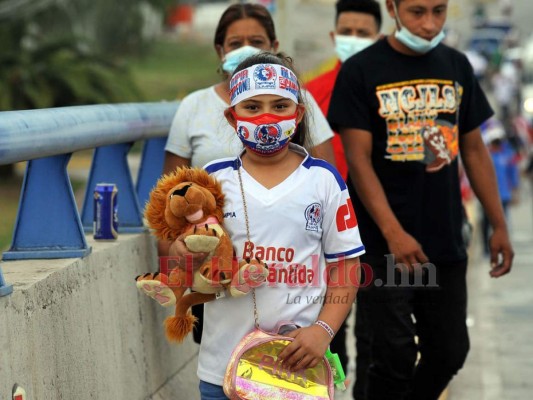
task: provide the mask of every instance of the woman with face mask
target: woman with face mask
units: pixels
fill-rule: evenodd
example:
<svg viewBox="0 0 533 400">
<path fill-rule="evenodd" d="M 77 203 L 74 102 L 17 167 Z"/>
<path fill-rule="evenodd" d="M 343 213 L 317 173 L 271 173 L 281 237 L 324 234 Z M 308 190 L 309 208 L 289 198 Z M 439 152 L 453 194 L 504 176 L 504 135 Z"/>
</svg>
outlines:
<svg viewBox="0 0 533 400">
<path fill-rule="evenodd" d="M 232 133 L 230 126 L 220 117 L 221 113 L 229 104 L 230 95 L 229 88 L 229 78 L 238 64 L 249 56 L 263 52 L 277 52 L 279 43 L 277 39 L 273 20 L 266 8 L 258 4 L 234 4 L 227 8 L 220 18 L 214 37 L 214 46 L 221 62 L 222 81 L 215 85 L 192 93 L 183 99 L 174 119 L 167 142 L 164 171 L 168 172 L 181 165 L 201 166 L 214 159 L 238 154 L 242 146 Z M 319 112 L 313 112 L 317 104 L 309 98 L 310 106 L 311 124 L 316 124 L 313 129 L 314 135 L 311 140 L 316 147 L 316 155 L 333 163 L 330 141 L 333 135 L 326 121 Z"/>
<path fill-rule="evenodd" d="M 276 52 L 279 44 L 277 39 L 273 20 L 267 9 L 259 4 L 235 4 L 228 7 L 222 15 L 215 32 L 214 46 L 221 62 L 220 68 L 223 78 L 221 82 L 210 87 L 193 92 L 184 98 L 181 102 L 172 124 L 165 149 L 164 173 L 172 172 L 178 166 L 202 166 L 215 159 L 237 156 L 244 147 L 233 129 L 223 116 L 224 110 L 230 106 L 230 78 L 236 67 L 249 56 L 263 52 Z M 312 134 L 307 143 L 314 145 L 312 154 L 334 164 L 334 158 L 331 143 L 333 133 L 313 98 L 304 92 L 305 99 L 309 108 L 309 122 Z M 172 243 L 159 243 L 159 255 L 182 256 L 189 253 L 182 242 L 178 241 Z M 194 339 L 199 343 L 202 325 L 200 320 L 194 333 Z M 193 260 L 202 260 L 207 255 L 199 253 L 193 255 Z M 198 316 L 202 311 L 201 306 L 193 309 L 193 313 Z"/>
</svg>

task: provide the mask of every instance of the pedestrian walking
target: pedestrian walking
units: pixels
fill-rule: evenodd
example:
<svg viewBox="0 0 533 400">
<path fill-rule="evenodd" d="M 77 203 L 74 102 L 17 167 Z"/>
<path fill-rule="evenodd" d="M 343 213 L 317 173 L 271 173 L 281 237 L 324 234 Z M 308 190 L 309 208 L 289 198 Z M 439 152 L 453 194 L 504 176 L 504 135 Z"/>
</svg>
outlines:
<svg viewBox="0 0 533 400">
<path fill-rule="evenodd" d="M 336 78 L 344 61 L 363 50 L 379 39 L 382 20 L 380 5 L 376 0 L 340 0 L 336 2 L 335 28 L 330 33 L 330 37 L 334 45 L 338 60 L 334 67 L 315 78 L 306 84 L 307 88 L 317 102 L 322 112 L 326 115 L 328 110 Z M 346 322 L 336 334 L 331 344 L 332 351 L 338 354 L 344 370 L 348 371 L 348 356 L 346 348 Z M 336 167 L 345 181 L 349 172 L 340 136 L 336 134 L 332 141 Z M 358 341 L 362 341 L 363 333 L 360 333 Z M 356 329 L 363 324 L 356 324 Z"/>
<path fill-rule="evenodd" d="M 365 385 L 364 399 L 437 399 L 452 378 L 462 367 L 470 347 L 466 324 L 466 278 L 467 254 L 461 230 L 463 222 L 458 165 L 459 152 L 471 185 L 487 214 L 493 229 L 490 245 L 491 277 L 500 277 L 510 272 L 513 255 L 503 211 L 498 196 L 495 174 L 490 157 L 482 140 L 479 127 L 493 113 L 466 57 L 461 53 L 441 43 L 449 0 L 386 0 L 387 11 L 396 24 L 396 31 L 342 64 L 335 86 L 328 114 L 331 126 L 341 134 L 349 167 L 348 185 L 367 252 L 361 260 L 373 268 L 372 284 L 358 291 L 357 312 L 363 313 L 364 329 L 371 338 L 371 359 L 356 377 Z M 405 277 L 405 271 L 410 271 L 409 281 L 390 281 L 390 272 Z"/>
<path fill-rule="evenodd" d="M 376 0 L 339 0 L 336 5 L 335 30 L 330 32 L 330 37 L 335 47 L 338 61 L 332 69 L 325 72 L 307 83 L 306 87 L 317 102 L 323 113 L 327 114 L 335 81 L 342 63 L 352 56 L 374 43 L 379 37 L 382 20 L 380 5 Z M 336 166 L 345 180 L 348 170 L 340 137 L 335 135 L 332 141 L 335 157 Z"/>
<path fill-rule="evenodd" d="M 225 219 L 225 226 L 231 237 L 238 257 L 244 259 L 255 257 L 260 248 L 275 249 L 261 258 L 270 267 L 267 282 L 254 289 L 259 328 L 271 332 L 280 321 L 292 321 L 300 328 L 285 334 L 295 339 L 278 355 L 286 368 L 296 371 L 315 366 L 323 357 L 332 338 L 346 317 L 355 298 L 357 282 L 353 281 L 358 267 L 358 256 L 364 253 L 347 188 L 337 171 L 328 163 L 310 156 L 303 146 L 308 133 L 305 121 L 306 108 L 296 75 L 288 59 L 268 53 L 261 53 L 248 58 L 236 68 L 230 83 L 231 105 L 224 114 L 244 148 L 240 155 L 211 162 L 204 168 L 220 181 L 225 197 L 225 213 L 233 216 Z M 206 304 L 203 337 L 200 349 L 198 370 L 201 398 L 207 400 L 226 399 L 222 385 L 231 353 L 242 338 L 254 329 L 254 303 L 250 295 L 237 298 L 225 297 Z M 289 271 L 295 268 L 294 279 L 287 279 Z"/>
<path fill-rule="evenodd" d="M 237 65 L 249 56 L 265 51 L 276 52 L 279 44 L 275 30 L 274 21 L 265 7 L 259 4 L 242 3 L 230 5 L 221 16 L 214 37 L 214 46 L 221 63 L 222 81 L 210 87 L 193 92 L 182 100 L 172 123 L 165 149 L 164 173 L 168 173 L 181 166 L 201 167 L 208 162 L 218 158 L 237 155 L 242 149 L 242 144 L 231 127 L 223 117 L 224 110 L 230 105 L 230 78 Z M 333 133 L 313 98 L 304 92 L 309 109 L 311 133 L 307 140 L 313 145 L 312 153 L 316 156 L 335 163 L 331 143 Z M 173 243 L 159 242 L 159 255 L 189 255 L 200 264 L 207 254 L 189 252 L 181 240 Z M 193 334 L 195 342 L 200 343 L 202 332 L 202 305 L 193 307 L 193 314 L 198 317 L 199 321 Z"/>
<path fill-rule="evenodd" d="M 508 140 L 503 125 L 493 118 L 485 123 L 481 126 L 483 138 L 488 147 L 495 171 L 497 182 L 499 198 L 506 218 L 508 218 L 508 209 L 510 205 L 518 199 L 518 192 L 520 181 L 520 176 L 517 153 L 512 147 Z M 481 230 L 484 256 L 490 256 L 490 248 L 489 244 L 490 232 L 490 222 L 487 213 L 483 211 L 482 216 Z"/>
</svg>

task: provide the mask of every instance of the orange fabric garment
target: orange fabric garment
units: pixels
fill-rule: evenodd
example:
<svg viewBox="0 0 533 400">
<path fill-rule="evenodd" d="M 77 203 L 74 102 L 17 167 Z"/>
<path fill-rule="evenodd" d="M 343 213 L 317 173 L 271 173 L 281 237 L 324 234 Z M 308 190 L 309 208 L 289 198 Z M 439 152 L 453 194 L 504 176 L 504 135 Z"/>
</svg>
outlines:
<svg viewBox="0 0 533 400">
<path fill-rule="evenodd" d="M 318 104 L 324 115 L 327 116 L 327 114 L 336 78 L 341 68 L 341 62 L 339 61 L 334 68 L 320 75 L 307 83 L 306 88 L 312 95 Z M 345 181 L 348 173 L 348 169 L 340 136 L 336 131 L 332 141 L 335 157 L 336 167 Z"/>
</svg>

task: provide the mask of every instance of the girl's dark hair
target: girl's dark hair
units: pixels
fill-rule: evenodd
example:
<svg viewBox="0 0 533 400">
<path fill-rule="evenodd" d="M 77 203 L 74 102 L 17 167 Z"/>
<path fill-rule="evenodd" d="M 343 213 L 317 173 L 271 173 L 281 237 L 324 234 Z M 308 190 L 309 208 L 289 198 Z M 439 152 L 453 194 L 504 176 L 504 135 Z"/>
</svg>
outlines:
<svg viewBox="0 0 533 400">
<path fill-rule="evenodd" d="M 259 4 L 247 4 L 235 4 L 228 7 L 221 16 L 216 29 L 214 39 L 214 46 L 223 45 L 226 35 L 229 26 L 236 21 L 247 18 L 252 18 L 258 21 L 262 25 L 266 32 L 268 37 L 272 43 L 277 40 L 275 31 L 274 22 L 268 10 L 263 6 Z"/>
<path fill-rule="evenodd" d="M 249 57 L 239 64 L 233 74 L 248 68 L 254 65 L 263 64 L 272 64 L 281 65 L 289 69 L 297 76 L 298 75 L 293 65 L 293 60 L 289 57 L 282 53 L 273 54 L 268 52 L 263 52 Z M 309 134 L 309 114 L 310 110 L 306 107 L 306 111 L 297 127 L 296 131 L 291 141 L 306 148 L 309 151 L 314 147 Z M 302 94 L 302 84 L 299 79 L 299 87 L 298 98 L 299 104 L 307 105 Z"/>
</svg>

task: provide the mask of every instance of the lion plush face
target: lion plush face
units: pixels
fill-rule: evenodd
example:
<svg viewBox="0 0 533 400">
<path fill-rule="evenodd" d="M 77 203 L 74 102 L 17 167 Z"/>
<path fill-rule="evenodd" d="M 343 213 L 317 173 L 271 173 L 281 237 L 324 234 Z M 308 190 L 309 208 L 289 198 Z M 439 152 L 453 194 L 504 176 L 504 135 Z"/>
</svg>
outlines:
<svg viewBox="0 0 533 400">
<path fill-rule="evenodd" d="M 165 211 L 165 218 L 167 223 L 171 226 L 180 226 L 184 217 L 190 224 L 197 224 L 203 222 L 209 215 L 213 215 L 216 210 L 216 200 L 213 194 L 207 189 L 193 182 L 183 182 L 174 187 L 169 191 L 167 199 L 167 205 Z"/>
<path fill-rule="evenodd" d="M 224 215 L 222 209 L 224 202 L 224 197 L 219 183 L 205 171 L 199 168 L 188 168 L 186 169 L 179 169 L 173 173 L 163 176 L 152 191 L 145 211 L 145 215 L 149 225 L 154 231 L 154 235 L 161 239 L 174 240 L 192 224 L 198 224 L 203 222 L 210 216 L 214 216 L 221 222 Z"/>
</svg>

